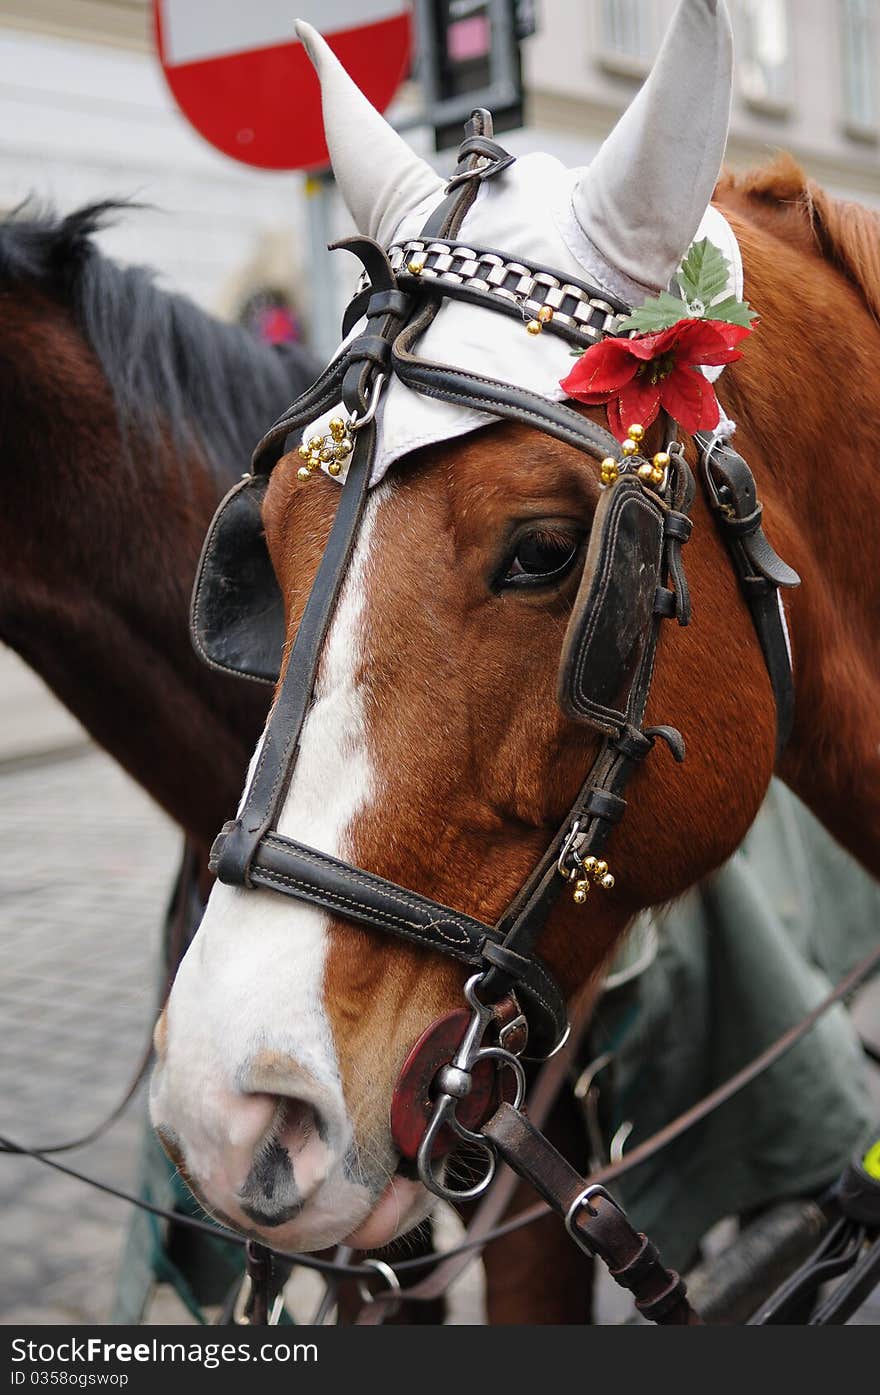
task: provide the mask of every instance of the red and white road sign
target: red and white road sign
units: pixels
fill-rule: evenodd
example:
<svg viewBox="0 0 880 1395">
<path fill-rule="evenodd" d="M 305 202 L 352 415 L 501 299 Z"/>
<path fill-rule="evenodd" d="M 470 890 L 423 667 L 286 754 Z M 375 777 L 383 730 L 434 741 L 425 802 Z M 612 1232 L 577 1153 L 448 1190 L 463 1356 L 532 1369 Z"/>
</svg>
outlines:
<svg viewBox="0 0 880 1395">
<path fill-rule="evenodd" d="M 412 40 L 409 0 L 153 0 L 158 53 L 170 90 L 185 116 L 200 134 L 221 151 L 246 164 L 273 169 L 315 169 L 328 163 L 323 131 L 319 84 L 304 48 L 295 37 L 293 20 L 301 17 L 320 31 L 360 88 L 380 112 L 386 108 L 409 67 Z"/>
</svg>

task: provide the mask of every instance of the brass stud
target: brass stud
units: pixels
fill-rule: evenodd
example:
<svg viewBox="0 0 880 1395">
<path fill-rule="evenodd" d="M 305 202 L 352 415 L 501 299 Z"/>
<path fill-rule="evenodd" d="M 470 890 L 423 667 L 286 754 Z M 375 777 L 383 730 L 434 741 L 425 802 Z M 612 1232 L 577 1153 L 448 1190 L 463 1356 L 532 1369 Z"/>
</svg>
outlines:
<svg viewBox="0 0 880 1395">
<path fill-rule="evenodd" d="M 526 327 L 526 332 L 533 336 L 540 334 L 543 327 L 541 322 L 535 318 L 527 322 Z"/>
<path fill-rule="evenodd" d="M 628 438 L 629 439 L 624 440 L 621 447 L 623 455 L 626 457 L 630 457 L 638 453 L 639 448 L 636 441 Z"/>
<path fill-rule="evenodd" d="M 553 308 L 548 305 L 543 305 L 537 312 L 537 320 L 542 324 L 549 323 L 553 318 L 554 313 Z"/>
<path fill-rule="evenodd" d="M 636 442 L 641 442 L 645 434 L 645 427 L 639 423 L 634 423 L 627 428 L 627 436 L 632 440 Z"/>
<path fill-rule="evenodd" d="M 424 269 L 425 263 L 423 259 L 413 258 L 408 262 L 407 267 L 408 272 L 414 276 L 419 276 Z"/>
</svg>

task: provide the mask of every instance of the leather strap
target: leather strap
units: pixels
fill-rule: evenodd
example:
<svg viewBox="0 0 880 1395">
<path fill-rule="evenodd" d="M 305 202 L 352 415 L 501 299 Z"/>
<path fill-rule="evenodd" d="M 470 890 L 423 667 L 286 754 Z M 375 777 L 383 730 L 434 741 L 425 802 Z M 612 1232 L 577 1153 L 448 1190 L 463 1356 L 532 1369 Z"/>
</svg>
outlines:
<svg viewBox="0 0 880 1395">
<path fill-rule="evenodd" d="M 746 462 L 727 442 L 697 434 L 695 438 L 700 450 L 707 498 L 726 543 L 762 648 L 775 700 L 777 724 L 776 756 L 778 760 L 789 738 L 794 718 L 795 695 L 791 651 L 779 588 L 798 587 L 801 578 L 774 551 L 762 529 L 762 507 L 758 499 L 754 475 Z"/>
<path fill-rule="evenodd" d="M 500 1156 L 538 1191 L 545 1201 L 562 1217 L 572 1238 L 583 1250 L 603 1260 L 613 1280 L 633 1294 L 638 1309 L 649 1321 L 666 1325 L 701 1325 L 701 1320 L 686 1299 L 686 1286 L 678 1274 L 662 1265 L 658 1252 L 645 1235 L 634 1229 L 623 1211 L 602 1187 L 591 1187 L 521 1112 L 504 1102 L 482 1128 L 483 1135 L 491 1141 Z"/>
<path fill-rule="evenodd" d="M 320 655 L 346 572 L 367 497 L 376 426 L 371 422 L 359 431 L 329 538 L 297 634 L 284 677 L 265 730 L 259 755 L 239 817 L 226 826 L 226 835 L 216 856 L 214 869 L 219 880 L 231 884 L 250 885 L 250 863 L 263 836 L 272 827 L 289 783 L 300 735 L 311 700 Z"/>
<path fill-rule="evenodd" d="M 269 832 L 261 836 L 248 864 L 248 886 L 262 886 L 342 915 L 346 919 L 388 932 L 416 944 L 439 951 L 482 971 L 497 962 L 492 953 L 503 947 L 503 937 L 496 928 L 291 839 Z M 530 1055 L 548 1055 L 565 1036 L 567 1018 L 565 1002 L 550 973 L 536 956 L 525 957 L 511 952 L 500 960 L 504 968 L 496 972 L 514 978 L 529 1025 Z M 222 881 L 227 864 L 227 840 L 233 837 L 236 858 L 240 844 L 240 820 L 227 822 L 212 848 L 210 866 Z M 262 805 L 256 806 L 258 817 L 265 817 Z"/>
</svg>

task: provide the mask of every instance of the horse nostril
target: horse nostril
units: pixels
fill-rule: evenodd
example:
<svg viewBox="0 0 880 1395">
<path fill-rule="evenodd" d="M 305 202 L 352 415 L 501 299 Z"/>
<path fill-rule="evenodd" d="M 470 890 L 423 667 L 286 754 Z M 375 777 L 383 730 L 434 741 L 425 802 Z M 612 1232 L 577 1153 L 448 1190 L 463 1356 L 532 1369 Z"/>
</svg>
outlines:
<svg viewBox="0 0 880 1395">
<path fill-rule="evenodd" d="M 256 1224 L 269 1227 L 282 1225 L 297 1215 L 308 1197 L 325 1180 L 334 1159 L 326 1140 L 326 1130 L 314 1105 L 305 1100 L 287 1099 L 280 1103 L 270 1135 L 258 1149 L 249 1174 L 239 1192 L 240 1207 Z"/>
</svg>

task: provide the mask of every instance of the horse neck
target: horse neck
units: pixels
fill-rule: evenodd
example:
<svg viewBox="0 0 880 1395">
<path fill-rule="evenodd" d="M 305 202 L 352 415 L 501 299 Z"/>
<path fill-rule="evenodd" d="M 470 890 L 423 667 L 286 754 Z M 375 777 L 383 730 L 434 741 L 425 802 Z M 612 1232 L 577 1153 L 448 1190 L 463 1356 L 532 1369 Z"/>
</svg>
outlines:
<svg viewBox="0 0 880 1395">
<path fill-rule="evenodd" d="M 829 830 L 877 876 L 880 872 L 880 592 L 876 579 L 880 570 L 880 477 L 869 426 L 880 414 L 880 387 L 875 370 L 880 357 L 880 328 L 862 291 L 814 249 L 791 244 L 749 224 L 736 223 L 745 258 L 747 293 L 761 315 L 761 325 L 721 389 L 727 409 L 738 420 L 737 447 L 755 466 L 768 538 L 801 575 L 802 586 L 783 595 L 792 640 L 797 710 L 790 743 L 781 761 L 780 774 Z"/>
<path fill-rule="evenodd" d="M 223 486 L 202 456 L 121 439 L 113 396 L 91 353 L 63 311 L 36 295 L 9 295 L 0 350 L 0 415 L 4 445 L 4 505 L 0 518 L 0 636 L 21 654 L 93 736 L 199 842 L 206 845 L 237 801 L 241 778 L 265 713 L 267 690 L 209 671 L 194 654 L 188 635 L 189 596 L 202 539 Z"/>
</svg>

